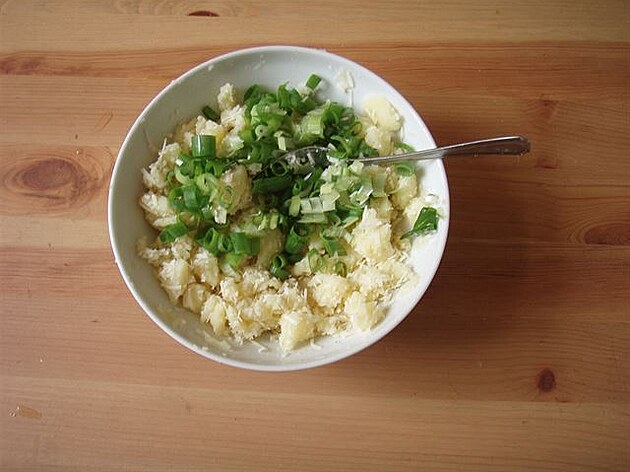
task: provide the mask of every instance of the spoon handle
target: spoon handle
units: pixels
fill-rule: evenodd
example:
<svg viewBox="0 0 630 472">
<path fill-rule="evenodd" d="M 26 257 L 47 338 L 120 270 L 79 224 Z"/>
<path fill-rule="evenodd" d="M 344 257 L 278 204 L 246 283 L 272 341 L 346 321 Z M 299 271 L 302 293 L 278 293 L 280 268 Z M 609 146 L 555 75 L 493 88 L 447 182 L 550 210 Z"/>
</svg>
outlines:
<svg viewBox="0 0 630 472">
<path fill-rule="evenodd" d="M 487 139 L 464 143 L 397 155 L 367 158 L 361 158 L 357 160 L 367 163 L 378 163 L 395 162 L 407 160 L 417 160 L 440 159 L 451 156 L 474 155 L 472 156 L 493 154 L 506 155 L 523 155 L 530 151 L 530 144 L 528 140 L 521 136 L 507 136 Z"/>
</svg>

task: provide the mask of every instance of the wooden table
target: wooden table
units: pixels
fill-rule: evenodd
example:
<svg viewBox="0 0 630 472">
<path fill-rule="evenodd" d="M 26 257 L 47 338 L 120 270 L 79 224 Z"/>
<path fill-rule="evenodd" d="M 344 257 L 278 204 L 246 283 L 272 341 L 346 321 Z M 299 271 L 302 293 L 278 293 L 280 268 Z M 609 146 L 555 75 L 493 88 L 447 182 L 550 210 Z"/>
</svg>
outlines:
<svg viewBox="0 0 630 472">
<path fill-rule="evenodd" d="M 253 470 L 258 471 L 365 470 L 630 471 L 630 86 L 630 4 L 626 1 L 395 1 L 390 4 L 354 0 L 317 2 L 200 0 L 55 2 L 29 0 L 0 2 L 1 303 L 0 463 L 3 470 L 95 471 L 100 470 Z M 531 138 L 533 151 L 527 158 L 454 159 L 446 163 L 452 194 L 452 228 L 442 267 L 422 302 L 401 326 L 380 343 L 351 358 L 324 368 L 285 374 L 254 373 L 212 363 L 179 346 L 156 327 L 133 300 L 115 266 L 107 235 L 106 200 L 109 179 L 120 143 L 137 114 L 160 89 L 193 65 L 235 48 L 266 44 L 294 44 L 325 48 L 366 65 L 394 85 L 417 107 L 439 144 L 518 132 Z"/>
</svg>

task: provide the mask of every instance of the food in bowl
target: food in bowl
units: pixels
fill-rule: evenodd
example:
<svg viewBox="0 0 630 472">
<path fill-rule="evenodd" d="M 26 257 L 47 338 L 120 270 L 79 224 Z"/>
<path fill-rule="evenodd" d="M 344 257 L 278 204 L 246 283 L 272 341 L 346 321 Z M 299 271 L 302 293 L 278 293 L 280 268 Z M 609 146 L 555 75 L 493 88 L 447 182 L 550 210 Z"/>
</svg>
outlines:
<svg viewBox="0 0 630 472">
<path fill-rule="evenodd" d="M 320 77 L 313 75 L 295 89 L 283 83 L 273 92 L 255 84 L 241 92 L 227 82 L 217 93 L 218 110 L 205 106 L 198 116 L 181 124 L 165 141 L 155 161 L 142 173 L 146 191 L 139 201 L 149 223 L 161 233 L 151 244 L 142 238 L 138 244 L 138 254 L 152 265 L 161 284 L 171 301 L 199 315 L 202 323 L 209 323 L 217 336 L 228 336 L 239 342 L 255 340 L 265 333 L 277 337 L 280 347 L 286 353 L 319 336 L 369 330 L 384 317 L 386 304 L 395 292 L 413 286 L 418 279 L 407 259 L 413 238 L 437 230 L 438 211 L 428 203 L 432 198 L 421 191 L 414 166 L 406 163 L 389 166 L 365 165 L 351 158 L 393 154 L 410 150 L 400 137 L 401 117 L 384 96 L 370 96 L 364 103 L 365 113 L 357 117 L 352 108 L 319 97 Z M 292 149 L 315 144 L 327 146 L 335 162 L 328 167 L 292 168 L 281 157 Z"/>
</svg>

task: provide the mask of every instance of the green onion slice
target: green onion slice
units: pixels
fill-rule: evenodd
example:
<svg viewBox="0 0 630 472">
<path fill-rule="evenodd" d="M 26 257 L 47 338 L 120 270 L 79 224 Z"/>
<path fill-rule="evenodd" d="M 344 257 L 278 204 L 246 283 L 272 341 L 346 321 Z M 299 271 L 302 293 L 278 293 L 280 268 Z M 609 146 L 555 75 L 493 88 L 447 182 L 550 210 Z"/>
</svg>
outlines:
<svg viewBox="0 0 630 472">
<path fill-rule="evenodd" d="M 347 254 L 343 246 L 338 237 L 339 233 L 334 226 L 329 228 L 325 228 L 320 231 L 320 238 L 322 242 L 327 253 L 332 256 L 335 255 L 343 256 Z"/>
<path fill-rule="evenodd" d="M 212 254 L 216 255 L 220 252 L 219 247 L 219 242 L 222 236 L 222 234 L 214 228 L 210 227 L 207 231 L 199 240 L 198 238 L 198 243 Z"/>
<path fill-rule="evenodd" d="M 280 279 L 283 280 L 289 277 L 290 274 L 286 268 L 288 262 L 286 257 L 282 254 L 278 254 L 272 259 L 271 264 L 269 270 L 271 274 Z"/>
<path fill-rule="evenodd" d="M 215 176 L 210 173 L 204 173 L 199 175 L 195 179 L 195 184 L 202 194 L 208 196 L 210 201 L 214 200 L 219 190 L 219 180 Z"/>
<path fill-rule="evenodd" d="M 212 158 L 216 157 L 216 137 L 212 135 L 196 135 L 192 137 L 191 146 L 191 152 L 193 157 L 207 157 Z"/>
<path fill-rule="evenodd" d="M 229 185 L 224 185 L 220 193 L 218 198 L 218 202 L 221 206 L 225 208 L 229 208 L 233 203 L 234 193 L 233 188 Z"/>
<path fill-rule="evenodd" d="M 291 187 L 293 180 L 292 176 L 288 175 L 275 175 L 275 176 L 257 179 L 253 181 L 252 192 L 254 193 L 258 193 L 277 192 Z"/>
<path fill-rule="evenodd" d="M 413 175 L 415 173 L 415 169 L 412 163 L 408 162 L 400 162 L 395 164 L 394 163 L 394 168 L 398 175 L 406 177 L 409 176 Z"/>
<path fill-rule="evenodd" d="M 312 273 L 318 272 L 324 268 L 325 263 L 323 258 L 317 249 L 312 249 L 308 252 L 307 256 L 310 269 Z"/>
<path fill-rule="evenodd" d="M 244 254 L 249 256 L 253 256 L 258 254 L 260 250 L 260 238 L 255 236 L 251 236 L 244 232 L 232 232 L 230 235 L 232 245 L 232 249 L 235 254 Z"/>
<path fill-rule="evenodd" d="M 226 254 L 224 259 L 227 264 L 231 267 L 236 270 L 241 268 L 247 260 L 248 256 L 244 254 L 229 253 Z"/>
<path fill-rule="evenodd" d="M 170 243 L 174 241 L 179 237 L 184 235 L 189 231 L 187 226 L 183 222 L 178 222 L 165 227 L 160 233 L 159 238 L 162 243 Z"/>
<path fill-rule="evenodd" d="M 318 86 L 321 81 L 321 77 L 315 74 L 311 74 L 307 80 L 306 83 L 306 87 L 307 87 L 312 90 L 313 90 Z"/>
<path fill-rule="evenodd" d="M 301 225 L 292 226 L 286 239 L 284 248 L 287 253 L 292 254 L 302 254 L 305 252 L 309 239 L 309 231 L 307 226 Z"/>
<path fill-rule="evenodd" d="M 423 207 L 420 212 L 412 230 L 402 235 L 401 239 L 425 234 L 437 230 L 437 221 L 438 217 L 436 208 L 431 207 Z"/>
<path fill-rule="evenodd" d="M 209 106 L 204 106 L 202 109 L 202 113 L 206 119 L 213 121 L 217 123 L 220 119 L 220 115 L 212 108 Z"/>
<path fill-rule="evenodd" d="M 334 273 L 343 277 L 346 277 L 347 273 L 347 267 L 345 263 L 341 261 L 337 261 L 334 265 L 333 267 L 333 271 Z"/>
</svg>

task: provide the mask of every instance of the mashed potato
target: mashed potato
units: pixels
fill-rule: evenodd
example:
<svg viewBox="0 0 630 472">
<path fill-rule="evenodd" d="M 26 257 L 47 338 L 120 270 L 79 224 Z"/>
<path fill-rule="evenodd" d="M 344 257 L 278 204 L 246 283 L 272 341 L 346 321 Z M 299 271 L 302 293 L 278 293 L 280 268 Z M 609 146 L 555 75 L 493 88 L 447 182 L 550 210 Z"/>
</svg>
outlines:
<svg viewBox="0 0 630 472">
<path fill-rule="evenodd" d="M 334 335 L 370 329 L 384 317 L 384 305 L 398 288 L 418 277 L 406 262 L 409 243 L 400 239 L 400 235 L 411 228 L 422 207 L 416 175 L 400 177 L 391 169 L 387 169 L 387 187 L 391 190 L 388 195 L 372 199 L 350 232 L 343 261 L 347 270 L 344 277 L 327 268 L 313 274 L 306 256 L 292 267 L 290 277 L 284 281 L 272 276 L 267 268 L 272 257 L 283 248 L 282 235 L 278 230 L 269 231 L 262 241 L 257 260 L 239 270 L 233 270 L 186 235 L 167 245 L 158 239 L 152 245 L 140 240 L 138 254 L 154 267 L 157 278 L 173 303 L 178 304 L 199 315 L 201 323 L 209 324 L 217 336 L 230 336 L 238 342 L 252 340 L 266 333 L 276 336 L 282 350 L 287 353 L 319 335 Z M 179 126 L 174 132 L 172 142 L 164 146 L 153 163 L 142 173 L 146 192 L 139 201 L 149 223 L 159 231 L 176 220 L 176 214 L 168 205 L 166 179 L 180 152 L 190 149 L 193 134 L 211 134 L 217 137 L 217 153 L 220 158 L 240 144 L 238 134 L 244 123 L 244 107 L 238 103 L 233 87 L 227 84 L 221 88 L 218 97 L 221 118 L 216 123 L 201 116 Z M 366 104 L 366 116 L 361 117 L 364 127 L 366 141 L 381 154 L 391 153 L 394 134 L 400 131 L 401 119 L 395 109 L 385 99 L 373 99 Z M 252 206 L 251 170 L 237 164 L 222 176 L 223 180 L 235 189 L 231 205 L 227 210 L 230 215 L 247 212 Z M 317 248 L 320 243 L 313 239 L 309 248 Z"/>
</svg>

